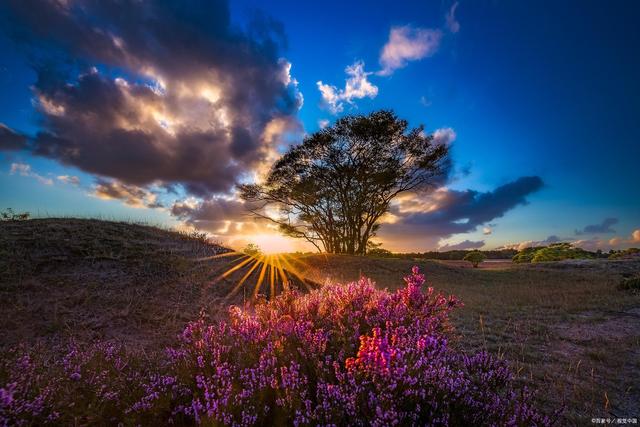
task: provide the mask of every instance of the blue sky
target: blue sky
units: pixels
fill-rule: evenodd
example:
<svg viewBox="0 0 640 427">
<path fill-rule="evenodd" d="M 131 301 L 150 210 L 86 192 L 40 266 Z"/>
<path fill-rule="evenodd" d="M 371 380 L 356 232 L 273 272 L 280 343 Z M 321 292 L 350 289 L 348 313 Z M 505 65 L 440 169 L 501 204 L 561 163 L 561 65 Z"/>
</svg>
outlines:
<svg viewBox="0 0 640 427">
<path fill-rule="evenodd" d="M 339 116 L 390 108 L 413 125 L 424 124 L 429 132 L 450 128 L 456 135 L 450 146 L 456 170 L 443 200 L 480 199 L 484 193 L 497 196 L 498 189 L 523 177 L 538 177 L 544 185 L 525 188 L 491 218 L 476 211 L 485 205 L 471 202 L 464 211 L 479 219 L 455 234 L 433 229 L 434 219 L 399 207 L 399 221 L 417 225 L 408 233 L 402 226 L 383 225 L 379 238 L 392 250 L 423 250 L 451 246 L 493 248 L 508 244 L 545 241 L 550 235 L 591 248 L 625 247 L 635 244 L 633 232 L 640 228 L 640 120 L 640 30 L 636 23 L 640 8 L 635 2 L 512 2 L 508 1 L 408 2 L 328 2 L 313 6 L 294 2 L 240 1 L 230 5 L 232 27 L 240 27 L 258 57 L 241 58 L 268 78 L 284 57 L 291 65 L 291 78 L 282 94 L 252 78 L 255 73 L 229 82 L 231 91 L 258 85 L 266 104 L 250 109 L 262 126 L 247 125 L 255 140 L 271 123 L 281 131 L 279 146 L 263 150 L 281 151 L 286 144 L 319 129 L 321 121 L 333 122 Z M 236 225 L 244 221 L 231 191 L 210 181 L 218 178 L 206 172 L 156 171 L 142 160 L 130 162 L 139 175 L 113 165 L 130 161 L 123 141 L 119 156 L 102 165 L 89 155 L 80 159 L 46 151 L 50 140 L 33 138 L 43 130 L 59 137 L 68 124 L 43 107 L 43 99 L 72 102 L 46 83 L 52 67 L 42 67 L 42 58 L 73 66 L 65 84 L 79 84 L 88 67 L 95 67 L 96 76 L 150 84 L 167 83 L 165 98 L 178 83 L 200 87 L 192 67 L 171 65 L 165 58 L 135 51 L 125 23 L 109 21 L 115 15 L 96 7 L 93 16 L 75 18 L 82 25 L 112 29 L 129 50 L 126 58 L 95 54 L 74 36 L 55 27 L 55 20 L 41 22 L 11 2 L 0 11 L 10 24 L 0 38 L 0 122 L 13 133 L 34 139 L 38 149 L 15 149 L 0 151 L 0 196 L 4 206 L 40 214 L 98 216 L 146 221 L 174 226 L 185 222 L 211 231 L 222 240 L 239 243 L 272 232 L 268 229 Z M 215 21 L 227 11 L 224 2 L 213 2 L 197 14 L 185 13 L 186 27 L 166 18 L 178 41 L 182 31 L 213 42 L 202 47 L 172 52 L 176 62 L 206 63 L 218 73 L 228 72 L 235 59 L 208 55 L 219 39 L 238 44 L 235 30 L 215 30 L 226 23 Z M 318 82 L 345 90 L 346 67 L 361 63 L 365 81 L 377 91 L 343 101 L 343 111 L 333 112 L 319 90 Z M 391 43 L 394 29 L 419 52 L 408 53 L 384 73 L 383 49 Z M 270 158 L 243 154 L 235 179 L 246 180 Z M 266 27 L 278 43 L 277 49 L 261 41 Z M 196 128 L 200 112 L 181 122 Z M 69 135 L 86 139 L 89 125 Z M 164 48 L 180 48 L 179 43 L 158 39 Z M 608 218 L 616 219 L 610 227 L 584 227 L 602 224 Z M 79 185 L 63 181 L 60 176 L 78 177 Z M 277 107 L 279 112 L 263 120 L 264 112 Z M 94 146 L 83 141 L 81 148 L 93 153 Z M 46 39 L 37 29 L 53 28 Z M 468 219 L 446 217 L 451 225 Z M 83 99 L 83 109 L 98 105 Z M 60 55 L 42 54 L 46 46 Z M 95 115 L 107 114 L 101 105 Z M 202 159 L 216 155 L 206 151 Z M 129 58 L 139 52 L 140 60 Z M 287 123 L 275 120 L 287 116 Z"/>
</svg>

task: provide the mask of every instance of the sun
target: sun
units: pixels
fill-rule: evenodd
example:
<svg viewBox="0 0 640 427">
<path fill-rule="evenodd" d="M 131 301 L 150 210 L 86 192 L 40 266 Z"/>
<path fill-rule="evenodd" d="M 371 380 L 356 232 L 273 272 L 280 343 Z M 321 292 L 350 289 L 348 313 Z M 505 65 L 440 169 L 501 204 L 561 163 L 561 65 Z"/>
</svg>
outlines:
<svg viewBox="0 0 640 427">
<path fill-rule="evenodd" d="M 295 249 L 291 239 L 278 234 L 258 234 L 256 235 L 248 236 L 247 240 L 259 246 L 263 253 L 267 254 L 288 253 L 293 252 Z"/>
</svg>

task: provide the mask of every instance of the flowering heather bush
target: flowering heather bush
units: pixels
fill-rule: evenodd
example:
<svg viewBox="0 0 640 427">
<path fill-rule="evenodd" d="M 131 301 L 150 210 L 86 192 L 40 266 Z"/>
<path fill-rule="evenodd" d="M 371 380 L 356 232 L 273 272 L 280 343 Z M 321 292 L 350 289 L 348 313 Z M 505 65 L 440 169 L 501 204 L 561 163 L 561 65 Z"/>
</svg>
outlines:
<svg viewBox="0 0 640 427">
<path fill-rule="evenodd" d="M 227 321 L 209 324 L 202 318 L 188 325 L 179 338 L 179 343 L 153 362 L 125 353 L 114 345 L 101 344 L 82 352 L 72 348 L 63 360 L 34 362 L 27 356 L 17 356 L 12 363 L 5 362 L 0 379 L 0 424 L 80 423 L 87 424 L 104 421 L 146 425 L 159 423 L 223 425 L 380 425 L 547 425 L 549 421 L 530 406 L 528 391 L 514 389 L 511 373 L 506 363 L 485 353 L 468 355 L 449 345 L 450 329 L 448 314 L 459 302 L 453 297 L 446 298 L 429 288 L 422 292 L 424 277 L 416 268 L 406 279 L 406 287 L 393 293 L 376 289 L 368 279 L 344 285 L 327 285 L 306 295 L 287 293 L 270 302 L 262 302 L 250 310 L 231 307 Z"/>
</svg>

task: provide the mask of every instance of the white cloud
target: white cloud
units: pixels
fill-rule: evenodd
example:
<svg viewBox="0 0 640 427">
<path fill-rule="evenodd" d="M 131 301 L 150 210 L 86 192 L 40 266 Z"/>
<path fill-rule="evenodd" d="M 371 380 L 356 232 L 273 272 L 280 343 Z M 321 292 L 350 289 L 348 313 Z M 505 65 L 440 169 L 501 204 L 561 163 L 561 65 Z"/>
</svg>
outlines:
<svg viewBox="0 0 640 427">
<path fill-rule="evenodd" d="M 322 129 L 326 128 L 330 123 L 329 120 L 325 119 L 322 119 L 318 120 L 318 126 Z"/>
<path fill-rule="evenodd" d="M 488 227 L 484 227 L 483 230 L 483 234 L 486 235 L 491 235 L 492 233 L 492 228 Z"/>
<path fill-rule="evenodd" d="M 12 163 L 10 169 L 10 175 L 18 174 L 22 176 L 31 177 L 35 178 L 37 180 L 42 184 L 47 185 L 53 185 L 53 180 L 49 178 L 40 175 L 33 171 L 30 165 L 25 163 Z"/>
<path fill-rule="evenodd" d="M 66 184 L 71 184 L 77 186 L 81 183 L 78 177 L 76 176 L 64 175 L 60 175 L 62 176 L 57 176 L 57 179 L 62 182 Z"/>
<path fill-rule="evenodd" d="M 455 141 L 457 136 L 456 132 L 451 128 L 440 128 L 435 131 L 433 135 L 433 139 L 436 144 L 448 145 Z"/>
<path fill-rule="evenodd" d="M 378 95 L 378 87 L 372 84 L 367 78 L 372 73 L 364 71 L 364 62 L 360 61 L 356 61 L 344 70 L 349 77 L 345 80 L 345 89 L 339 89 L 332 85 L 325 84 L 321 81 L 316 82 L 319 90 L 320 90 L 323 102 L 334 115 L 343 111 L 345 102 L 354 105 L 353 100 L 367 97 L 374 98 Z"/>
<path fill-rule="evenodd" d="M 640 242 L 640 229 L 637 229 L 633 231 L 632 236 L 632 241 L 635 242 Z"/>
<path fill-rule="evenodd" d="M 425 57 L 433 55 L 438 49 L 442 36 L 442 31 L 436 29 L 414 28 L 408 25 L 400 27 L 391 27 L 388 41 L 382 49 L 379 61 L 383 69 L 377 73 L 380 75 L 391 75 L 397 69 L 405 67 L 409 61 L 419 60 Z"/>
<path fill-rule="evenodd" d="M 452 33 L 458 33 L 460 29 L 460 23 L 456 20 L 455 13 L 458 6 L 458 2 L 455 2 L 451 7 L 447 14 L 445 16 L 445 21 L 447 29 Z"/>
</svg>

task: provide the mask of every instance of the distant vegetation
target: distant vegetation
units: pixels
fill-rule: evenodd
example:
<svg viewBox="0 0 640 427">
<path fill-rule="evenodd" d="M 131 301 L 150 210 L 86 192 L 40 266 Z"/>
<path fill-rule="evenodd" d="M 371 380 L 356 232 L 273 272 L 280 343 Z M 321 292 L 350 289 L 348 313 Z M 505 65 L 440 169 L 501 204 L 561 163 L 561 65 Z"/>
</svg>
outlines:
<svg viewBox="0 0 640 427">
<path fill-rule="evenodd" d="M 27 220 L 31 216 L 29 212 L 25 212 L 19 213 L 14 212 L 12 208 L 8 208 L 0 212 L 0 220 L 5 221 Z"/>
<path fill-rule="evenodd" d="M 557 261 L 569 259 L 593 259 L 602 257 L 606 257 L 599 253 L 587 251 L 581 248 L 575 247 L 568 243 L 557 243 L 548 246 L 532 247 L 521 250 L 513 257 L 513 262 L 518 263 L 531 263 Z"/>
<path fill-rule="evenodd" d="M 453 250 L 440 252 L 436 251 L 404 253 L 393 253 L 386 249 L 378 247 L 367 250 L 367 256 L 387 258 L 414 259 L 447 260 L 462 260 L 469 254 L 473 252 L 481 252 L 485 257 L 485 259 L 512 259 L 519 251 L 512 249 L 490 250 L 483 251 L 477 250 Z"/>
<path fill-rule="evenodd" d="M 486 257 L 485 254 L 479 251 L 472 251 L 467 254 L 463 259 L 464 261 L 468 261 L 472 264 L 474 268 L 477 268 L 480 263 L 484 261 Z"/>
<path fill-rule="evenodd" d="M 618 287 L 621 290 L 636 290 L 640 291 L 640 276 L 634 276 L 636 277 L 631 277 L 623 278 Z"/>
<path fill-rule="evenodd" d="M 611 259 L 618 259 L 622 258 L 636 254 L 640 254 L 640 248 L 636 248 L 634 247 L 624 250 L 614 250 L 610 251 L 608 258 Z"/>
<path fill-rule="evenodd" d="M 242 252 L 246 254 L 247 255 L 255 257 L 261 255 L 262 251 L 260 247 L 256 244 L 252 243 L 248 243 L 243 249 Z"/>
</svg>

